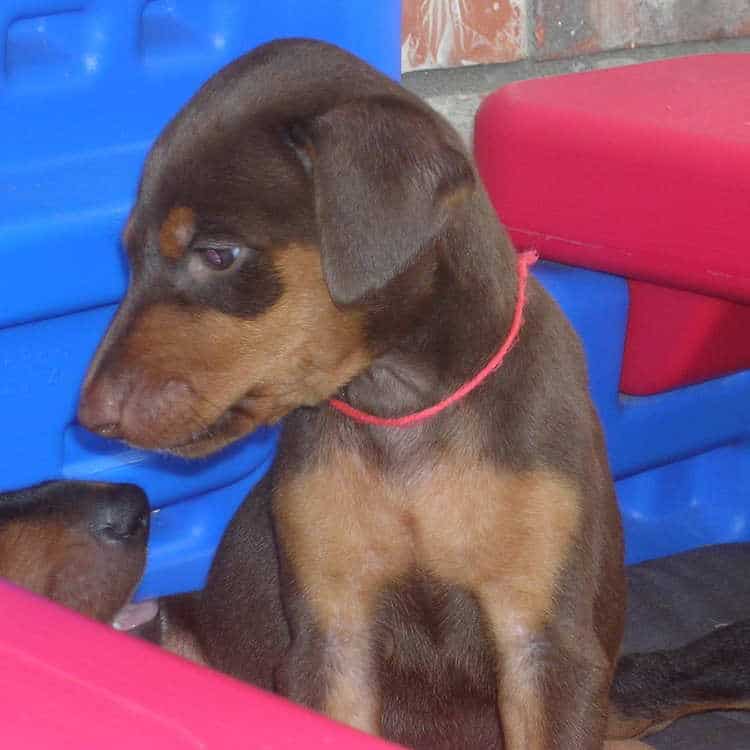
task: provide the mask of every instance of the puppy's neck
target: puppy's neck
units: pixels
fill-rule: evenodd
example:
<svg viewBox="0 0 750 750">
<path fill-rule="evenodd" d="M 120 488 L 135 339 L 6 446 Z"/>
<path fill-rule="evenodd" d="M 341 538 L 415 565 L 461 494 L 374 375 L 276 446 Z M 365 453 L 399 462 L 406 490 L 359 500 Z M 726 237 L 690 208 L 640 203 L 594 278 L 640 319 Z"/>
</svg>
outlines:
<svg viewBox="0 0 750 750">
<path fill-rule="evenodd" d="M 518 279 L 515 252 L 484 195 L 480 193 L 471 200 L 412 269 L 385 293 L 385 299 L 371 314 L 371 328 L 375 345 L 382 353 L 368 370 L 343 389 L 343 398 L 353 406 L 378 416 L 396 417 L 428 407 L 444 398 L 476 374 L 498 349 L 508 334 L 516 304 Z"/>
</svg>

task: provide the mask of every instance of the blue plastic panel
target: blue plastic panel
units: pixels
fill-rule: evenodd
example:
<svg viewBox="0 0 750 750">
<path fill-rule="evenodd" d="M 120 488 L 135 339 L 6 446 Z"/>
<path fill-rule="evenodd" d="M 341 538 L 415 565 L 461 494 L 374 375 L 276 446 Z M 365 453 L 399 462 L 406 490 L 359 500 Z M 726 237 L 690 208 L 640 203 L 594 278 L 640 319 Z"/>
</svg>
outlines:
<svg viewBox="0 0 750 750">
<path fill-rule="evenodd" d="M 592 392 L 603 423 L 625 527 L 628 562 L 634 562 L 707 544 L 750 539 L 750 372 L 744 372 L 645 398 L 623 397 L 618 391 L 627 320 L 628 288 L 624 278 L 546 262 L 537 265 L 534 273 L 559 302 L 583 339 L 588 361 Z"/>
<path fill-rule="evenodd" d="M 4 272 L 0 277 L 0 326 L 114 302 L 121 296 L 125 279 L 116 240 L 133 196 L 137 177 L 147 149 L 164 124 L 209 76 L 236 56 L 273 37 L 303 35 L 333 41 L 353 51 L 394 77 L 400 74 L 400 0 L 252 0 L 150 0 L 6 0 L 0 4 L 0 59 L 6 59 L 5 74 L 0 76 L 0 122 L 4 131 L 0 147 L 0 248 Z M 29 261 L 48 272 L 35 280 L 34 294 L 18 287 L 18 280 L 28 278 Z"/>
<path fill-rule="evenodd" d="M 151 596 L 200 588 L 221 532 L 239 503 L 268 468 L 275 452 L 277 431 L 263 430 L 211 460 L 191 463 L 137 452 L 93 437 L 74 425 L 78 392 L 85 369 L 126 285 L 127 273 L 118 238 L 133 197 L 143 158 L 155 136 L 195 90 L 221 66 L 264 41 L 283 36 L 304 36 L 331 41 L 354 52 L 395 78 L 400 74 L 400 0 L 74 0 L 3 0 L 0 4 L 0 194 L 0 396 L 0 486 L 11 488 L 58 476 L 136 482 L 148 491 L 155 512 L 147 573 L 139 594 Z"/>
</svg>

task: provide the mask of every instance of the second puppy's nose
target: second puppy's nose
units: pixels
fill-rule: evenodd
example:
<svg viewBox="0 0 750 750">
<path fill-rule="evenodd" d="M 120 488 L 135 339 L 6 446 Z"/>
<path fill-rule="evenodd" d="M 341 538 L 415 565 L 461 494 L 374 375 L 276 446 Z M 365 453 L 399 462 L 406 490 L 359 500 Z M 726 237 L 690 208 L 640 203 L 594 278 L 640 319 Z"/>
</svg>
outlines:
<svg viewBox="0 0 750 750">
<path fill-rule="evenodd" d="M 139 538 L 147 532 L 149 523 L 149 506 L 145 493 L 138 487 L 134 485 L 114 485 L 111 492 L 97 506 L 92 523 L 95 534 L 110 541 L 121 542 Z"/>
</svg>

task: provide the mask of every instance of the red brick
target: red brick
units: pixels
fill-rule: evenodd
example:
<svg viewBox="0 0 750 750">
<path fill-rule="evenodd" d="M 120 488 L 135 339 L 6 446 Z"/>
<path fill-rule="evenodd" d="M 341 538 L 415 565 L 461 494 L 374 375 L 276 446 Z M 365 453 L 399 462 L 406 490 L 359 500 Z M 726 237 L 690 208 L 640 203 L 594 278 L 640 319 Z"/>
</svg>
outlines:
<svg viewBox="0 0 750 750">
<path fill-rule="evenodd" d="M 525 30 L 526 24 L 526 0 L 403 0 L 402 67 L 404 71 L 422 68 L 446 67 L 467 64 L 514 61 L 526 56 L 527 46 Z"/>
</svg>

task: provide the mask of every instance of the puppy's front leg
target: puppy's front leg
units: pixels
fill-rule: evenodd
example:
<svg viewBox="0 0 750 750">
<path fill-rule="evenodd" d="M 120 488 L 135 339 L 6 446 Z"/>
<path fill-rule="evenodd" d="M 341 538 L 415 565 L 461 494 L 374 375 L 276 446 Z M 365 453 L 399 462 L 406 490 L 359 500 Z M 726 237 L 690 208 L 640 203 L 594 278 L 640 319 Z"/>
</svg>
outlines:
<svg viewBox="0 0 750 750">
<path fill-rule="evenodd" d="M 278 677 L 278 689 L 290 698 L 323 712 L 333 718 L 375 735 L 380 731 L 380 693 L 373 662 L 372 628 L 380 595 L 386 585 L 397 578 L 408 565 L 410 549 L 396 513 L 389 511 L 385 500 L 372 489 L 374 482 L 356 482 L 363 472 L 359 466 L 342 474 L 343 459 L 334 466 L 326 464 L 280 485 L 274 503 L 274 513 L 282 570 L 284 606 L 293 642 Z"/>
<path fill-rule="evenodd" d="M 276 676 L 277 691 L 295 701 L 324 713 L 331 718 L 372 734 L 378 734 L 380 729 L 380 697 L 373 667 L 371 639 L 372 603 L 356 586 L 338 586 L 331 580 L 316 595 L 308 589 L 304 598 L 296 590 L 294 585 L 287 586 L 286 607 L 292 638 L 291 646 Z"/>
<path fill-rule="evenodd" d="M 566 637 L 560 629 L 509 605 L 507 594 L 501 597 L 496 591 L 494 597 L 482 597 L 483 607 L 490 624 L 498 657 L 498 706 L 505 742 L 506 750 L 601 750 L 604 742 L 606 722 L 606 700 L 611 671 L 593 632 L 579 633 Z"/>
<path fill-rule="evenodd" d="M 371 640 L 369 625 L 369 621 L 348 622 L 347 626 L 327 632 L 325 639 L 325 649 L 324 676 L 326 687 L 323 711 L 330 717 L 346 723 L 370 734 L 380 734 L 380 703 L 379 690 L 372 665 Z"/>
</svg>

